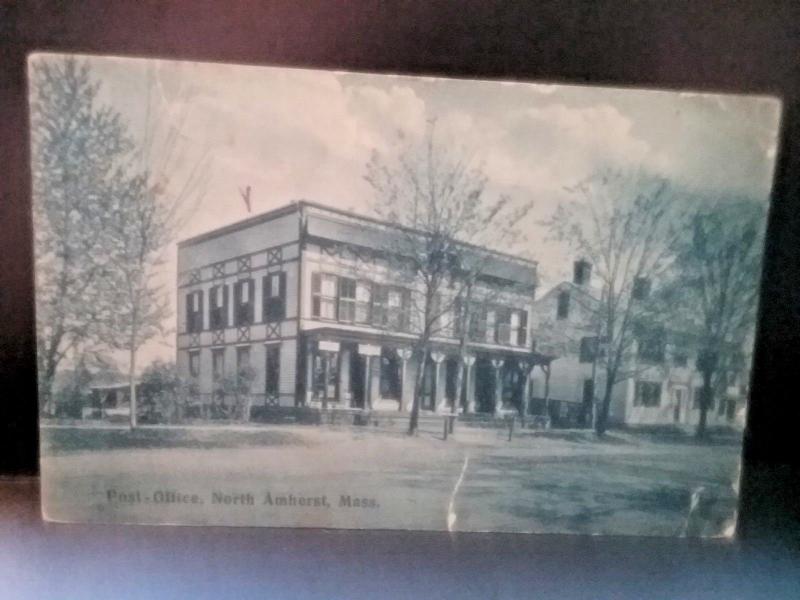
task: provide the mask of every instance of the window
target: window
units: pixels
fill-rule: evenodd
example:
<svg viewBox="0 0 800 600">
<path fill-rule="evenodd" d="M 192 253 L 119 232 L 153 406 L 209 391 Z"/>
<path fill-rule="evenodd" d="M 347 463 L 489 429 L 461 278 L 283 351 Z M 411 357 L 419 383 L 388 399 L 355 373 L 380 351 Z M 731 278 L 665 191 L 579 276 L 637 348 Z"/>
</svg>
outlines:
<svg viewBox="0 0 800 600">
<path fill-rule="evenodd" d="M 504 308 L 496 308 L 495 313 L 496 324 L 495 341 L 500 344 L 507 345 L 511 344 L 511 327 L 510 323 L 511 319 L 511 310 Z"/>
<path fill-rule="evenodd" d="M 375 285 L 373 289 L 372 318 L 372 322 L 375 326 L 389 329 L 397 331 L 404 331 L 408 325 L 407 313 L 408 299 L 408 291 L 402 288 L 386 286 Z"/>
<path fill-rule="evenodd" d="M 218 285 L 211 288 L 210 293 L 210 315 L 209 317 L 211 329 L 221 329 L 225 328 L 227 324 L 228 288 L 226 285 Z"/>
<path fill-rule="evenodd" d="M 202 331 L 203 327 L 203 292 L 199 290 L 187 294 L 186 299 L 186 331 L 189 333 L 194 333 Z"/>
<path fill-rule="evenodd" d="M 649 296 L 651 287 L 650 279 L 645 277 L 636 277 L 633 283 L 632 296 L 634 300 L 643 301 Z"/>
<path fill-rule="evenodd" d="M 337 283 L 337 277 L 333 275 L 316 272 L 312 274 L 312 316 L 323 319 L 336 320 Z"/>
<path fill-rule="evenodd" d="M 250 365 L 250 346 L 241 346 L 236 348 L 236 362 L 237 374 L 241 374 L 249 369 Z"/>
<path fill-rule="evenodd" d="M 389 288 L 387 295 L 386 318 L 386 326 L 390 329 L 397 331 L 402 331 L 406 329 L 407 315 L 407 291 L 400 288 Z"/>
<path fill-rule="evenodd" d="M 637 336 L 638 346 L 638 358 L 644 362 L 660 364 L 664 362 L 665 352 L 665 336 L 663 328 L 643 329 Z"/>
<path fill-rule="evenodd" d="M 188 352 L 189 362 L 189 373 L 191 377 L 199 377 L 200 373 L 200 351 L 198 350 Z"/>
<path fill-rule="evenodd" d="M 278 272 L 269 274 L 263 278 L 262 286 L 263 290 L 263 305 L 262 309 L 264 322 L 272 323 L 283 320 L 285 316 L 286 277 L 284 272 Z"/>
<path fill-rule="evenodd" d="M 225 376 L 225 348 L 214 348 L 212 351 L 212 376 L 214 381 L 219 381 Z"/>
<path fill-rule="evenodd" d="M 491 343 L 495 341 L 496 333 L 496 314 L 494 309 L 490 309 L 486 311 L 486 322 L 485 337 L 485 341 Z"/>
<path fill-rule="evenodd" d="M 243 326 L 252 324 L 254 316 L 254 301 L 253 303 L 254 288 L 252 279 L 245 279 L 236 282 L 234 289 L 235 296 L 234 319 L 235 326 Z"/>
<path fill-rule="evenodd" d="M 355 321 L 356 303 L 356 281 L 350 278 L 340 277 L 338 283 L 338 321 L 351 323 Z"/>
<path fill-rule="evenodd" d="M 594 337 L 583 337 L 580 342 L 580 357 L 579 359 L 581 363 L 590 363 L 594 362 L 597 355 L 598 347 L 598 338 L 593 336 Z"/>
<path fill-rule="evenodd" d="M 516 345 L 523 347 L 527 345 L 527 325 L 528 313 L 524 310 L 519 310 L 512 313 L 511 331 L 512 343 L 516 340 Z"/>
<path fill-rule="evenodd" d="M 487 313 L 486 309 L 478 305 L 473 305 L 470 311 L 469 320 L 469 336 L 474 341 L 484 341 L 486 336 L 487 324 Z"/>
<path fill-rule="evenodd" d="M 656 407 L 660 406 L 661 398 L 661 392 L 662 386 L 660 382 L 637 381 L 635 387 L 634 406 L 652 407 Z"/>
<path fill-rule="evenodd" d="M 266 347 L 265 385 L 265 392 L 268 399 L 277 399 L 279 394 L 280 355 L 280 344 L 271 344 Z"/>
<path fill-rule="evenodd" d="M 365 324 L 370 322 L 370 308 L 372 296 L 372 286 L 371 282 L 365 281 L 358 281 L 356 285 L 356 292 L 355 319 L 356 323 Z"/>
<path fill-rule="evenodd" d="M 563 291 L 558 294 L 557 301 L 557 319 L 566 319 L 569 315 L 570 295 L 568 291 Z"/>
</svg>

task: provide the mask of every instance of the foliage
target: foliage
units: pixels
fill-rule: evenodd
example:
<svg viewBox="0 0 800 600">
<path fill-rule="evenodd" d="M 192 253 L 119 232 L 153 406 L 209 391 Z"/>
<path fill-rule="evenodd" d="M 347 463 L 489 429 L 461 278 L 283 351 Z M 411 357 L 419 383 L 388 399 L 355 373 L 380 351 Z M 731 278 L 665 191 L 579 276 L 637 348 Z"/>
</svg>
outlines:
<svg viewBox="0 0 800 600">
<path fill-rule="evenodd" d="M 521 239 L 519 224 L 533 205 L 529 202 L 515 205 L 508 196 L 491 198 L 487 189 L 488 179 L 480 167 L 462 151 L 436 139 L 435 121 L 431 121 L 421 142 L 404 141 L 394 156 L 386 156 L 375 152 L 367 165 L 365 178 L 375 192 L 374 212 L 382 219 L 396 227 L 384 237 L 384 255 L 394 262 L 393 269 L 413 291 L 408 298 L 416 339 L 413 350 L 422 366 L 430 354 L 430 339 L 452 329 L 456 304 L 461 303 L 462 356 L 464 352 L 470 302 L 478 278 L 488 265 L 491 255 L 479 246 L 513 245 Z M 414 393 L 409 433 L 416 430 L 420 402 L 423 368 L 419 368 Z M 459 386 L 463 366 L 459 360 Z"/>
<path fill-rule="evenodd" d="M 695 342 L 698 358 L 698 368 L 703 376 L 703 393 L 700 405 L 701 413 L 697 431 L 698 437 L 704 437 L 706 428 L 706 414 L 713 398 L 723 392 L 729 373 L 741 373 L 743 369 L 743 351 L 754 333 L 761 266 L 765 212 L 761 204 L 747 198 L 726 198 L 715 201 L 700 199 L 694 203 L 701 207 L 694 211 L 676 249 L 676 258 L 669 285 L 665 287 L 661 299 L 671 321 L 688 331 L 696 331 Z"/>
<path fill-rule="evenodd" d="M 576 255 L 589 260 L 601 285 L 600 299 L 588 295 L 583 307 L 590 315 L 605 349 L 599 363 L 604 373 L 605 387 L 594 427 L 600 436 L 605 432 L 613 389 L 618 382 L 635 375 L 637 366 L 630 360 L 635 349 L 637 326 L 650 320 L 653 308 L 649 299 L 639 297 L 633 292 L 637 281 L 646 280 L 656 285 L 672 265 L 674 249 L 684 216 L 667 179 L 639 170 L 623 170 L 603 169 L 569 190 L 572 199 L 560 205 L 548 223 L 551 232 L 557 240 L 567 243 Z"/>
<path fill-rule="evenodd" d="M 87 65 L 70 58 L 63 60 L 43 60 L 32 63 L 31 98 L 33 200 L 35 227 L 35 252 L 37 279 L 37 334 L 39 387 L 46 406 L 50 402 L 55 372 L 65 359 L 76 354 L 95 352 L 98 347 L 98 326 L 102 312 L 109 309 L 108 298 L 103 292 L 101 283 L 109 268 L 108 238 L 106 234 L 115 189 L 124 178 L 124 165 L 133 144 L 118 113 L 107 106 L 100 105 L 98 98 L 99 84 L 92 78 Z"/>
</svg>

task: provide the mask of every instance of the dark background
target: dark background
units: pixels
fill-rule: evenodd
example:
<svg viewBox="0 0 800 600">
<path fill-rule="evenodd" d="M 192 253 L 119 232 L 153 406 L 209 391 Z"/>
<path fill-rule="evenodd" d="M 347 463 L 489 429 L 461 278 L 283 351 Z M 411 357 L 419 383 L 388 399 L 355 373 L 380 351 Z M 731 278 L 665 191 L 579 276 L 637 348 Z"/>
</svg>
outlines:
<svg viewBox="0 0 800 600">
<path fill-rule="evenodd" d="M 69 588 L 81 595 L 100 594 L 112 582 L 124 582 L 113 597 L 152 596 L 162 580 L 164 594 L 227 597 L 235 590 L 291 596 L 348 597 L 394 595 L 423 597 L 528 595 L 540 597 L 776 597 L 790 594 L 789 580 L 800 582 L 796 549 L 800 540 L 800 466 L 797 455 L 800 417 L 800 1 L 678 1 L 514 2 L 461 0 L 212 2 L 208 0 L 0 2 L 0 474 L 17 475 L 0 486 L 0 572 L 23 563 L 29 586 L 18 590 L 46 594 L 68 579 L 70 548 L 75 548 L 88 587 Z M 43 50 L 388 72 L 770 94 L 783 99 L 782 129 L 769 223 L 744 463 L 739 535 L 736 542 L 462 534 L 365 533 L 274 530 L 188 529 L 42 525 L 38 518 L 36 480 L 37 462 L 37 417 L 26 73 L 26 54 Z M 101 567 L 100 555 L 112 568 Z"/>
</svg>

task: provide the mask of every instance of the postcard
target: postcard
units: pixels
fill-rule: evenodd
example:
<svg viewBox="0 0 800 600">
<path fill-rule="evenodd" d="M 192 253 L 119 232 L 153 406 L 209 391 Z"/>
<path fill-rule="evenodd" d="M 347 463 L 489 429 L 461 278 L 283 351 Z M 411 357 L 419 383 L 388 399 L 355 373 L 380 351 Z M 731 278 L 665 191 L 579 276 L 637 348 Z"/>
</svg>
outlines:
<svg viewBox="0 0 800 600">
<path fill-rule="evenodd" d="M 37 53 L 29 59 L 43 518 L 61 522 L 221 525 L 676 536 L 734 536 L 738 486 L 764 242 L 782 104 L 769 97 L 234 65 L 164 60 Z"/>
</svg>

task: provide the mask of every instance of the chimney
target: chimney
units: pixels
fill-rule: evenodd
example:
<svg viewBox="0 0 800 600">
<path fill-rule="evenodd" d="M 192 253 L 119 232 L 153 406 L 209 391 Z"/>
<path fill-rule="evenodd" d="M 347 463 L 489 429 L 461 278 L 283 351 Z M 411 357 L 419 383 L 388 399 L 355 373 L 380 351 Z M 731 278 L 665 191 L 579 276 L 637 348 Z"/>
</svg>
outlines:
<svg viewBox="0 0 800 600">
<path fill-rule="evenodd" d="M 573 284 L 580 286 L 584 286 L 590 284 L 592 264 L 584 259 L 581 259 L 574 262 L 573 269 Z"/>
</svg>

